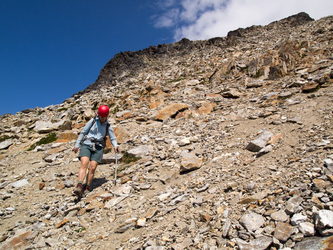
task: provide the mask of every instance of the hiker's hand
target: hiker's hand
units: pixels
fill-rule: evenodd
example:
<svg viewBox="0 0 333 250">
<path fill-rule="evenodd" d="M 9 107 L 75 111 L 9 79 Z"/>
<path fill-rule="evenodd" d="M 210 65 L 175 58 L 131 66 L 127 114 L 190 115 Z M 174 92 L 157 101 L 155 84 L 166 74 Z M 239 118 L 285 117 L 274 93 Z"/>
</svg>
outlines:
<svg viewBox="0 0 333 250">
<path fill-rule="evenodd" d="M 79 149 L 76 147 L 74 147 L 74 152 L 77 153 Z"/>
<path fill-rule="evenodd" d="M 115 150 L 116 153 L 119 153 L 120 152 L 119 147 L 116 147 Z"/>
</svg>

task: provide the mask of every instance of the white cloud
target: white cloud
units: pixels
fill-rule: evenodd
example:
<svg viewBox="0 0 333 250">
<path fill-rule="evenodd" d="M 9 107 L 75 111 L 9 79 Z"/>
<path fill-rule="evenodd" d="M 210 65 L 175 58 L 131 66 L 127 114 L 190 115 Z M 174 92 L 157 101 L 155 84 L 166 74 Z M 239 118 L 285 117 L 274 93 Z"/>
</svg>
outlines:
<svg viewBox="0 0 333 250">
<path fill-rule="evenodd" d="M 166 11 L 168 12 L 165 13 L 157 19 L 157 23 L 156 21 L 155 26 L 157 28 L 167 28 L 175 26 L 177 24 L 179 15 L 179 10 L 176 8 L 172 8 Z"/>
<path fill-rule="evenodd" d="M 280 1 L 272 0 L 183 0 L 175 1 L 171 0 L 165 2 L 163 14 L 157 18 L 156 27 L 161 28 L 169 28 L 173 29 L 175 41 L 179 40 L 184 37 L 193 40 L 207 39 L 219 36 L 226 36 L 229 31 L 241 28 L 245 28 L 254 25 L 266 25 L 270 23 L 300 12 L 307 12 L 312 18 L 316 19 L 333 14 L 333 0 L 278 0 Z"/>
</svg>

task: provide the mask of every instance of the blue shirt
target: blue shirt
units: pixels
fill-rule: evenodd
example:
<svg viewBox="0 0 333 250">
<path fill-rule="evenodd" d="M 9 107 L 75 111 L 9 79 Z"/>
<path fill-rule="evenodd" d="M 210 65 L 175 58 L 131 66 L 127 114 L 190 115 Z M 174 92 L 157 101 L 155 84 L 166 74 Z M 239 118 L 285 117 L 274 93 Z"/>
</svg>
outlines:
<svg viewBox="0 0 333 250">
<path fill-rule="evenodd" d="M 109 121 L 105 121 L 102 125 L 101 123 L 99 119 L 99 118 L 93 118 L 85 125 L 78 138 L 75 144 L 75 148 L 79 148 L 81 144 L 81 142 L 84 138 L 85 135 L 87 135 L 86 139 L 83 142 L 84 144 L 92 146 L 93 142 L 87 139 L 92 139 L 96 141 L 97 142 L 102 142 L 100 143 L 96 143 L 101 145 L 101 144 L 104 140 L 104 138 L 106 134 L 106 130 L 108 122 Z M 111 126 L 109 126 L 108 133 L 111 143 L 112 144 L 114 148 L 118 147 L 117 140 L 115 135 Z"/>
</svg>

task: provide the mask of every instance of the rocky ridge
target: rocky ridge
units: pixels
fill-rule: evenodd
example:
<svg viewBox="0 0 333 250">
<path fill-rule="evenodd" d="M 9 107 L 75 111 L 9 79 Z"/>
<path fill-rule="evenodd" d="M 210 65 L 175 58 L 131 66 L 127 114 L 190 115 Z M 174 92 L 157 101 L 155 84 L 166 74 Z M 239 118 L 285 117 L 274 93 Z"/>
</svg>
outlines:
<svg viewBox="0 0 333 250">
<path fill-rule="evenodd" d="M 294 249 L 332 247 L 333 223 L 333 160 L 332 147 L 333 15 L 314 21 L 305 12 L 264 26 L 254 26 L 229 32 L 228 36 L 201 41 L 182 40 L 176 43 L 153 46 L 141 51 L 119 53 L 106 64 L 95 83 L 58 105 L 25 110 L 14 115 L 2 115 L 0 122 L 1 141 L 0 146 L 0 228 L 2 249 L 27 249 L 44 248 L 67 249 Z M 107 153 L 97 171 L 92 193 L 78 201 L 71 193 L 76 181 L 79 163 L 72 149 L 79 132 L 101 103 L 109 105 L 113 114 L 110 120 L 121 146 L 117 183 L 114 183 L 115 159 L 113 153 Z M 37 145 L 40 140 L 53 134 L 58 139 L 52 143 Z"/>
</svg>

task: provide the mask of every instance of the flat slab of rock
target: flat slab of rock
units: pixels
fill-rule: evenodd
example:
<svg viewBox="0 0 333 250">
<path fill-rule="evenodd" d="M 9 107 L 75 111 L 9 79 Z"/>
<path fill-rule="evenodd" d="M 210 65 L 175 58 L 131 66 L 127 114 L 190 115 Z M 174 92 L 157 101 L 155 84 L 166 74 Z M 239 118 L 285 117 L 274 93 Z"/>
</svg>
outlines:
<svg viewBox="0 0 333 250">
<path fill-rule="evenodd" d="M 135 157 L 142 156 L 149 154 L 149 153 L 153 152 L 154 149 L 152 145 L 142 145 L 140 146 L 139 146 L 130 150 L 128 150 L 128 154 L 135 156 Z"/>
<path fill-rule="evenodd" d="M 11 186 L 14 188 L 19 188 L 29 184 L 27 179 L 23 179 L 12 183 Z"/>
<path fill-rule="evenodd" d="M 11 140 L 6 140 L 0 143 L 0 150 L 9 148 L 13 143 L 13 141 Z"/>
<path fill-rule="evenodd" d="M 158 120 L 164 121 L 165 120 L 168 118 L 175 116 L 177 113 L 182 111 L 188 108 L 188 105 L 184 103 L 173 103 L 175 104 L 171 104 L 159 110 L 157 115 L 156 115 L 155 119 Z"/>
<path fill-rule="evenodd" d="M 252 152 L 258 152 L 265 147 L 270 138 L 274 135 L 274 134 L 266 130 L 264 130 L 256 139 L 252 141 L 247 145 L 246 149 Z"/>
<path fill-rule="evenodd" d="M 259 214 L 253 213 L 248 213 L 250 214 L 246 214 L 241 217 L 240 222 L 247 230 L 251 231 L 255 231 L 261 227 L 265 222 L 264 217 Z"/>
<path fill-rule="evenodd" d="M 196 154 L 190 153 L 184 153 L 182 156 L 181 164 L 180 169 L 180 173 L 184 173 L 190 171 L 198 169 L 202 166 L 203 160 L 203 158 L 200 158 L 195 155 Z"/>
<path fill-rule="evenodd" d="M 107 164 L 116 163 L 116 158 L 119 163 L 122 160 L 123 156 L 123 154 L 117 153 L 117 158 L 115 153 L 107 153 L 109 154 L 104 154 L 102 159 L 101 164 Z"/>
</svg>

